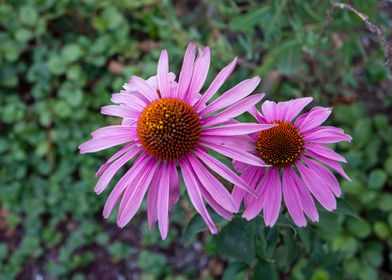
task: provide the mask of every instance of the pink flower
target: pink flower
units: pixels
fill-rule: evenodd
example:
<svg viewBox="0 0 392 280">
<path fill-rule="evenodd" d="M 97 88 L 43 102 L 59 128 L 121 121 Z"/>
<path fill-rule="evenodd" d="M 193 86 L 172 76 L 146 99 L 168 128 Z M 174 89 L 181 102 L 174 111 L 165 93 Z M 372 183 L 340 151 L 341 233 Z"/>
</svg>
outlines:
<svg viewBox="0 0 392 280">
<path fill-rule="evenodd" d="M 260 82 L 260 78 L 256 77 L 244 81 L 225 92 L 213 101 L 209 102 L 234 70 L 237 58 L 220 71 L 203 95 L 199 94 L 206 79 L 210 63 L 210 48 L 200 49 L 195 60 L 195 45 L 191 42 L 186 51 L 181 71 L 177 83 L 173 73 L 169 73 L 168 53 L 162 50 L 157 68 L 157 75 L 146 80 L 133 76 L 122 92 L 113 95 L 111 101 L 116 104 L 103 107 L 102 114 L 121 117 L 123 124 L 104 127 L 92 132 L 93 139 L 80 145 L 80 153 L 91 153 L 119 145 L 125 145 L 107 161 L 97 172 L 99 179 L 95 187 L 96 194 L 102 193 L 115 174 L 129 161 L 134 160 L 132 166 L 114 187 L 107 200 L 103 212 L 105 219 L 109 216 L 116 204 L 120 200 L 117 221 L 118 226 L 123 227 L 133 218 L 147 192 L 147 212 L 150 229 L 157 220 L 162 239 L 165 239 L 168 233 L 170 208 L 178 201 L 180 194 L 180 185 L 177 167 L 181 170 L 187 192 L 192 203 L 205 221 L 212 233 L 216 233 L 217 229 L 206 209 L 204 200 L 221 216 L 229 220 L 237 209 L 230 193 L 211 171 L 241 188 L 254 194 L 253 190 L 235 173 L 208 153 L 208 148 L 235 160 L 260 167 L 264 166 L 264 161 L 241 148 L 251 144 L 251 138 L 247 134 L 270 128 L 271 125 L 248 123 L 234 123 L 232 119 L 248 110 L 263 98 L 263 94 L 250 95 Z"/>
<path fill-rule="evenodd" d="M 311 193 L 323 207 L 330 212 L 336 209 L 336 198 L 341 195 L 339 183 L 328 167 L 336 171 L 348 180 L 350 180 L 338 162 L 346 162 L 343 157 L 324 144 L 351 141 L 351 136 L 345 134 L 342 129 L 330 126 L 320 126 L 331 115 L 331 108 L 314 107 L 310 112 L 303 114 L 296 118 L 302 109 L 311 102 L 312 98 L 308 97 L 284 102 L 265 101 L 262 106 L 262 114 L 254 107 L 249 112 L 262 124 L 276 124 L 276 126 L 268 130 L 258 132 L 251 135 L 254 141 L 253 153 L 258 155 L 265 163 L 272 166 L 265 168 L 234 162 L 235 168 L 242 173 L 241 177 L 260 195 L 258 199 L 250 196 L 236 186 L 233 191 L 233 196 L 238 210 L 243 199 L 245 204 L 244 218 L 251 220 L 263 210 L 264 221 L 266 225 L 272 227 L 277 221 L 281 207 L 282 193 L 287 210 L 296 224 L 301 227 L 306 226 L 307 222 L 304 213 L 313 221 L 318 221 L 319 217 Z"/>
</svg>

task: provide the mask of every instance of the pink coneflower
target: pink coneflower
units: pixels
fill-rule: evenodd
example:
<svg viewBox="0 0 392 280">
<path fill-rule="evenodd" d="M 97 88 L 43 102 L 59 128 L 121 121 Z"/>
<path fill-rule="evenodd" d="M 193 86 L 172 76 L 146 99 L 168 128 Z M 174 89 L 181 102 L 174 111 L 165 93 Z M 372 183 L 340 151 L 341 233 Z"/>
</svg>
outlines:
<svg viewBox="0 0 392 280">
<path fill-rule="evenodd" d="M 245 209 L 243 216 L 250 221 L 263 210 L 264 221 L 266 225 L 271 227 L 276 223 L 280 210 L 283 190 L 283 197 L 288 211 L 297 226 L 306 226 L 307 222 L 304 213 L 313 221 L 318 221 L 318 214 L 311 193 L 323 207 L 330 212 L 336 209 L 336 198 L 341 195 L 340 187 L 336 178 L 326 166 L 336 171 L 349 181 L 349 178 L 338 162 L 346 162 L 343 157 L 324 144 L 352 140 L 350 136 L 345 134 L 342 129 L 330 126 L 320 126 L 331 115 L 331 108 L 314 107 L 311 111 L 296 118 L 302 109 L 311 102 L 312 98 L 308 97 L 289 101 L 276 103 L 271 101 L 263 102 L 261 114 L 254 106 L 249 112 L 262 124 L 277 124 L 273 128 L 250 135 L 254 140 L 253 152 L 259 156 L 265 163 L 272 166 L 267 169 L 235 162 L 235 167 L 242 173 L 241 177 L 260 195 L 258 199 L 251 197 L 236 186 L 233 191 L 233 196 L 238 210 L 245 195 Z"/>
<path fill-rule="evenodd" d="M 203 95 L 199 94 L 206 79 L 210 63 L 210 48 L 200 49 L 195 61 L 195 45 L 191 42 L 186 51 L 178 82 L 175 81 L 175 75 L 169 72 L 168 54 L 166 50 L 161 52 L 157 68 L 157 75 L 146 80 L 133 76 L 122 92 L 113 95 L 112 101 L 119 105 L 110 105 L 102 108 L 102 113 L 123 118 L 121 125 L 114 125 L 101 128 L 92 133 L 93 139 L 80 146 L 80 153 L 95 152 L 118 145 L 126 145 L 108 160 L 96 173 L 100 177 L 94 190 L 98 195 L 104 190 L 117 171 L 129 161 L 134 160 L 133 165 L 112 189 L 103 211 L 103 215 L 106 219 L 120 199 L 117 221 L 118 226 L 123 227 L 132 219 L 147 192 L 147 212 L 150 229 L 157 220 L 163 240 L 167 236 L 169 224 L 168 212 L 180 197 L 180 185 L 177 166 L 180 167 L 187 192 L 192 203 L 203 218 L 212 233 L 216 233 L 217 229 L 207 211 L 204 200 L 219 214 L 228 220 L 236 210 L 232 196 L 222 183 L 213 175 L 212 171 L 243 189 L 252 192 L 248 185 L 230 169 L 209 154 L 207 148 L 239 161 L 258 166 L 265 166 L 261 159 L 242 149 L 251 143 L 247 134 L 270 128 L 271 125 L 248 123 L 234 123 L 232 119 L 248 110 L 263 98 L 263 94 L 257 94 L 247 97 L 256 88 L 260 81 L 259 76 L 246 80 L 228 90 L 207 105 L 210 100 L 228 78 L 234 69 L 237 58 L 221 70 Z"/>
</svg>

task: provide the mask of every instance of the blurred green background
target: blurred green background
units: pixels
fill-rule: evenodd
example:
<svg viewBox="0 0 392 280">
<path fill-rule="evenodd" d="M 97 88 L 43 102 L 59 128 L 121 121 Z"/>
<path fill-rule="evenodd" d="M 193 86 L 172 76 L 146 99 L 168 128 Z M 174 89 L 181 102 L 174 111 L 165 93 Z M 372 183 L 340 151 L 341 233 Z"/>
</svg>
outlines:
<svg viewBox="0 0 392 280">
<path fill-rule="evenodd" d="M 392 77 L 384 63 L 384 49 L 362 21 L 350 11 L 333 9 L 328 1 L 296 0 L 243 1 L 95 0 L 0 0 L 0 279 L 223 279 L 392 279 Z M 146 224 L 145 206 L 127 227 L 120 231 L 114 223 L 114 215 L 107 221 L 100 216 L 108 191 L 98 198 L 94 193 L 95 171 L 114 150 L 80 156 L 77 146 L 87 140 L 92 130 L 119 121 L 99 114 L 99 107 L 109 103 L 110 93 L 118 92 L 133 73 L 144 78 L 155 74 L 157 59 L 162 48 L 169 50 L 172 71 L 178 73 L 183 53 L 189 40 L 212 47 L 212 63 L 208 81 L 236 55 L 240 58 L 236 71 L 226 84 L 225 89 L 252 75 L 260 75 L 263 79 L 259 90 L 267 93 L 266 97 L 277 101 L 304 96 L 314 96 L 314 105 L 334 106 L 331 124 L 343 127 L 354 139 L 352 143 L 337 145 L 336 149 L 347 157 L 349 163 L 345 168 L 352 179 L 352 183 L 341 180 L 345 202 L 335 214 L 321 213 L 320 223 L 299 230 L 283 217 L 274 229 L 263 232 L 265 242 L 262 255 L 256 245 L 248 243 L 247 227 L 265 230 L 258 220 L 243 226 L 243 231 L 237 232 L 244 220 L 236 219 L 224 228 L 224 234 L 213 238 L 203 227 L 184 195 L 172 212 L 169 236 L 163 243 L 157 230 L 149 231 Z M 392 40 L 392 2 L 387 0 L 353 0 L 353 6 L 368 16 L 370 21 L 384 30 L 386 39 Z M 245 239 L 242 244 L 229 236 Z"/>
</svg>

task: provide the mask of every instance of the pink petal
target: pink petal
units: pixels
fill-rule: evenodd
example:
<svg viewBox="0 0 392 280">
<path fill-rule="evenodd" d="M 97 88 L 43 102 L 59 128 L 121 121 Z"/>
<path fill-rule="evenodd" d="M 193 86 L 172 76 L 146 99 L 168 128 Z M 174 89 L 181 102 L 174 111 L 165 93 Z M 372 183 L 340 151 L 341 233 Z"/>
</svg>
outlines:
<svg viewBox="0 0 392 280">
<path fill-rule="evenodd" d="M 228 137 L 230 136 L 216 136 L 202 135 L 200 139 L 204 142 L 215 144 L 222 146 L 225 146 L 233 148 L 241 147 L 242 150 L 247 151 L 251 151 L 255 150 L 255 146 L 254 142 L 250 137 L 245 135 Z"/>
<path fill-rule="evenodd" d="M 195 104 L 194 108 L 198 111 L 202 105 L 203 107 L 220 88 L 229 77 L 233 71 L 236 65 L 237 60 L 237 56 L 232 62 L 221 70 L 217 75 L 199 101 Z"/>
<path fill-rule="evenodd" d="M 132 110 L 141 112 L 146 106 L 147 105 L 143 100 L 138 98 L 135 94 L 121 93 L 117 93 L 112 95 L 111 101 L 114 103 L 119 104 L 123 104 L 127 106 Z"/>
<path fill-rule="evenodd" d="M 315 170 L 316 174 L 319 176 L 320 180 L 324 182 L 334 194 L 334 195 L 338 197 L 341 195 L 341 191 L 339 183 L 334 175 L 326 168 L 321 164 L 305 157 L 300 158 L 305 162 L 305 164 L 309 166 L 312 170 Z"/>
<path fill-rule="evenodd" d="M 289 105 L 285 114 L 285 121 L 290 122 L 302 111 L 304 107 L 308 105 L 314 99 L 311 97 L 303 97 L 305 98 L 300 98 L 289 101 L 290 104 Z"/>
<path fill-rule="evenodd" d="M 262 115 L 258 110 L 256 107 L 257 106 L 252 106 L 248 111 L 258 122 L 264 124 L 269 122 L 262 116 Z M 265 95 L 263 92 L 263 96 Z"/>
<path fill-rule="evenodd" d="M 335 143 L 343 141 L 350 141 L 352 140 L 351 136 L 345 134 L 343 130 L 339 128 L 327 126 L 323 126 L 314 129 L 303 134 L 303 137 L 306 142 L 325 143 Z"/>
<path fill-rule="evenodd" d="M 125 146 L 117 152 L 104 163 L 98 170 L 96 174 L 96 178 L 97 177 L 101 176 L 103 172 L 105 172 L 112 162 L 114 161 L 125 153 L 127 152 L 137 144 L 135 142 Z"/>
<path fill-rule="evenodd" d="M 111 137 L 120 136 L 128 136 L 129 134 L 130 138 L 137 135 L 136 134 L 136 127 L 132 127 L 120 125 L 110 125 L 112 126 L 108 126 L 100 128 L 92 132 L 91 135 L 95 138 Z"/>
<path fill-rule="evenodd" d="M 168 54 L 166 50 L 162 50 L 158 63 L 157 70 L 157 78 L 158 86 L 162 98 L 169 97 L 170 97 L 170 84 L 168 79 L 169 71 L 169 65 Z"/>
<path fill-rule="evenodd" d="M 316 107 L 309 112 L 300 124 L 299 126 L 296 121 L 295 125 L 299 128 L 301 133 L 303 133 L 319 126 L 327 120 L 330 115 L 332 111 L 332 109 L 330 108 Z"/>
<path fill-rule="evenodd" d="M 169 206 L 169 210 L 177 202 L 180 196 L 180 187 L 177 169 L 176 166 L 176 164 L 172 162 L 167 162 L 168 174 L 169 174 L 170 182 L 170 187 Z"/>
<path fill-rule="evenodd" d="M 334 160 L 321 156 L 309 150 L 305 150 L 303 153 L 303 154 L 313 158 L 328 166 L 333 169 L 347 180 L 350 181 L 352 181 L 351 180 L 340 165 L 339 163 Z"/>
<path fill-rule="evenodd" d="M 150 163 L 153 162 L 153 159 L 149 157 L 146 153 L 142 153 L 135 161 L 131 168 L 130 168 L 118 182 L 113 189 L 108 198 L 105 204 L 103 212 L 103 215 L 106 219 L 110 215 L 115 205 L 123 193 L 126 188 L 132 184 L 137 185 L 141 178 L 141 173 L 144 172 L 144 174 L 148 164 L 152 164 Z"/>
<path fill-rule="evenodd" d="M 223 123 L 236 117 L 240 115 L 248 110 L 257 103 L 261 101 L 261 100 L 264 96 L 264 94 L 254 94 L 254 95 L 247 97 L 214 116 L 205 117 L 202 121 L 204 126 L 210 126 L 218 124 Z"/>
<path fill-rule="evenodd" d="M 142 94 L 145 98 L 151 102 L 158 99 L 159 97 L 156 91 L 144 80 L 139 77 L 135 76 L 132 76 L 131 81 L 132 83 L 140 94 Z"/>
<path fill-rule="evenodd" d="M 158 190 L 160 186 L 161 176 L 162 178 L 163 173 L 163 169 L 160 162 L 157 163 L 156 171 L 155 175 L 152 180 L 151 185 L 148 191 L 147 196 L 147 215 L 148 223 L 150 230 L 152 230 L 155 222 L 158 220 L 157 216 L 158 194 Z"/>
<path fill-rule="evenodd" d="M 123 166 L 129 161 L 136 155 L 140 152 L 141 148 L 138 147 L 126 153 L 110 165 L 108 168 L 102 175 L 99 179 L 94 189 L 94 191 L 98 194 L 102 193 L 102 192 L 107 186 L 110 181 L 122 166 Z"/>
<path fill-rule="evenodd" d="M 241 174 L 241 178 L 249 185 L 252 190 L 255 190 L 262 177 L 264 173 L 263 169 L 256 167 L 250 166 Z M 237 185 L 235 185 L 232 192 L 232 195 L 234 203 L 237 209 L 238 212 L 245 194 L 246 195 L 247 195 L 247 191 L 246 193 L 242 188 Z"/>
<path fill-rule="evenodd" d="M 190 163 L 186 161 L 179 161 L 180 168 L 181 168 L 186 189 L 190 199 L 195 208 L 202 217 L 206 223 L 210 230 L 212 234 L 217 234 L 217 229 L 208 212 L 203 202 L 203 201 L 200 189 L 198 187 L 198 183 L 196 177 L 194 176 L 190 167 Z"/>
<path fill-rule="evenodd" d="M 144 170 L 145 172 L 141 177 L 137 185 L 135 185 L 126 189 L 119 206 L 119 213 L 117 219 L 117 225 L 122 228 L 133 218 L 139 208 L 146 193 L 153 177 L 155 173 L 156 166 L 155 162 L 148 164 Z"/>
<path fill-rule="evenodd" d="M 191 170 L 196 182 L 197 182 L 197 187 L 200 189 L 202 196 L 215 212 L 225 219 L 227 220 L 231 220 L 233 216 L 233 214 L 225 209 L 215 200 L 201 183 L 197 175 L 196 175 L 194 170 Z"/>
<path fill-rule="evenodd" d="M 300 173 L 303 180 L 310 191 L 325 209 L 329 211 L 333 211 L 336 207 L 336 200 L 333 194 L 328 187 L 326 187 L 324 183 L 319 178 L 316 172 L 310 168 L 305 166 L 298 161 L 296 165 Z"/>
<path fill-rule="evenodd" d="M 158 220 L 158 224 L 162 239 L 166 239 L 168 233 L 169 223 L 169 190 L 170 192 L 169 183 L 169 179 L 170 179 L 167 173 L 167 169 L 168 168 L 164 167 L 163 168 L 161 179 L 158 190 L 157 209 Z"/>
<path fill-rule="evenodd" d="M 271 168 L 270 172 L 270 180 L 269 184 L 265 186 L 267 188 L 263 199 L 264 217 L 265 225 L 271 227 L 275 224 L 279 216 L 279 212 L 280 212 L 282 192 L 281 187 L 281 182 L 278 168 Z"/>
<path fill-rule="evenodd" d="M 306 226 L 307 222 L 302 209 L 301 200 L 294 179 L 291 174 L 291 172 L 295 172 L 291 168 L 283 168 L 282 185 L 283 195 L 286 206 L 290 215 L 297 226 L 302 227 Z"/>
<path fill-rule="evenodd" d="M 278 102 L 276 105 L 276 111 L 275 113 L 276 117 L 276 121 L 285 121 L 286 117 L 287 110 L 288 110 L 290 105 L 290 101 L 285 101 L 287 102 Z"/>
<path fill-rule="evenodd" d="M 201 145 L 202 144 L 208 148 L 212 149 L 232 159 L 236 160 L 256 166 L 264 167 L 266 166 L 264 162 L 259 158 L 245 151 L 233 149 L 226 146 L 222 146 L 214 144 L 215 143 L 210 143 L 203 141 L 201 141 Z"/>
<path fill-rule="evenodd" d="M 214 112 L 227 107 L 239 101 L 247 96 L 252 93 L 259 83 L 261 79 L 257 76 L 253 78 L 245 80 L 235 86 L 224 93 L 200 112 L 201 116 L 207 115 Z"/>
<path fill-rule="evenodd" d="M 179 79 L 176 96 L 173 97 L 183 97 L 187 94 L 192 77 L 194 60 L 195 60 L 195 45 L 191 42 L 189 44 L 185 53 L 182 68 L 180 74 Z"/>
<path fill-rule="evenodd" d="M 191 167 L 197 175 L 200 182 L 206 189 L 215 200 L 226 210 L 231 212 L 235 212 L 235 207 L 231 196 L 229 192 L 222 183 L 213 176 L 200 162 L 197 158 L 190 154 L 188 157 L 189 162 Z"/>
<path fill-rule="evenodd" d="M 103 115 L 107 115 L 125 118 L 138 118 L 140 114 L 140 112 L 135 111 L 129 108 L 129 107 L 114 105 L 106 105 L 108 106 L 104 106 L 101 108 L 101 112 Z"/>
<path fill-rule="evenodd" d="M 245 135 L 256 132 L 260 132 L 260 131 L 268 129 L 275 126 L 274 124 L 263 124 L 245 123 L 241 123 L 239 124 L 235 124 L 218 126 L 205 129 L 201 131 L 202 136 L 207 135 L 228 136 L 239 135 Z"/>
<path fill-rule="evenodd" d="M 224 164 L 207 153 L 200 149 L 197 149 L 195 152 L 198 157 L 204 162 L 204 164 L 221 176 L 230 182 L 237 185 L 239 187 L 250 193 L 254 196 L 257 197 L 257 195 L 249 185 L 229 168 Z"/>
<path fill-rule="evenodd" d="M 136 140 L 136 132 L 135 128 L 127 127 L 129 129 L 119 129 L 120 133 L 113 136 L 107 132 L 112 131 L 112 127 L 106 126 L 108 127 L 101 128 L 92 133 L 94 138 L 80 145 L 79 148 L 81 154 L 87 153 L 91 153 L 103 150 L 115 146 L 134 141 Z M 113 129 L 116 130 L 118 129 Z M 100 138 L 95 138 L 98 137 Z"/>
<path fill-rule="evenodd" d="M 189 88 L 187 99 L 184 100 L 188 100 L 191 102 L 196 98 L 198 93 L 199 94 L 202 87 L 206 79 L 208 72 L 210 64 L 210 50 L 207 46 L 204 50 L 199 50 L 199 53 L 196 59 L 195 64 L 193 70 L 192 79 Z"/>
<path fill-rule="evenodd" d="M 272 101 L 267 101 L 269 100 L 263 102 L 261 109 L 262 109 L 263 116 L 269 123 L 272 122 L 276 121 L 276 103 Z"/>
<path fill-rule="evenodd" d="M 248 219 L 246 220 L 251 220 L 257 216 L 260 213 L 264 206 L 264 197 L 272 179 L 271 177 L 273 173 L 271 172 L 272 168 L 270 168 L 267 172 L 266 170 L 264 176 L 262 179 L 259 185 L 257 186 L 256 191 L 259 197 L 258 199 L 254 198 L 250 199 L 247 204 L 245 211 L 243 213 L 242 217 Z"/>
<path fill-rule="evenodd" d="M 287 169 L 294 180 L 295 185 L 294 186 L 296 189 L 298 196 L 300 199 L 302 208 L 305 213 L 313 222 L 318 221 L 319 217 L 315 204 L 311 195 L 310 194 L 303 181 L 297 174 L 292 167 L 288 167 Z"/>
<path fill-rule="evenodd" d="M 321 144 L 311 143 L 305 143 L 305 149 L 307 149 L 321 156 L 334 160 L 346 163 L 346 161 L 344 157 L 337 153 L 329 147 L 326 146 Z"/>
</svg>

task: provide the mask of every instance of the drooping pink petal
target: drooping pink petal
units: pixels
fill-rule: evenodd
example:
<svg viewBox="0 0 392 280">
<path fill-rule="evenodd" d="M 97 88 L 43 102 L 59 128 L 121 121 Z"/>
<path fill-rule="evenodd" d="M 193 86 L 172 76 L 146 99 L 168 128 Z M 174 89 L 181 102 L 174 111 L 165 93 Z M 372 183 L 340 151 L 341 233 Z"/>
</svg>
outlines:
<svg viewBox="0 0 392 280">
<path fill-rule="evenodd" d="M 188 91 L 189 87 L 192 77 L 193 70 L 195 57 L 195 45 L 191 42 L 189 44 L 185 53 L 181 71 L 179 77 L 177 91 L 176 95 L 173 97 L 181 97 L 185 96 Z"/>
<path fill-rule="evenodd" d="M 283 168 L 282 181 L 282 186 L 284 201 L 290 215 L 297 226 L 302 227 L 306 226 L 307 222 L 303 212 L 301 200 L 293 177 L 290 173 L 295 171 L 293 171 L 290 166 L 289 168 Z"/>
<path fill-rule="evenodd" d="M 328 119 L 332 111 L 332 109 L 330 108 L 316 107 L 311 110 L 301 122 L 299 126 L 297 122 L 296 121 L 294 125 L 298 127 L 299 128 L 301 133 L 303 133 L 319 126 Z"/>
<path fill-rule="evenodd" d="M 237 56 L 234 60 L 220 71 L 212 82 L 209 87 L 199 100 L 195 105 L 194 107 L 197 111 L 208 102 L 211 98 L 220 88 L 229 77 L 233 71 L 235 67 L 237 60 Z"/>
<path fill-rule="evenodd" d="M 96 177 L 98 177 L 102 175 L 102 173 L 106 171 L 107 169 L 111 164 L 114 161 L 127 152 L 137 144 L 135 142 L 127 145 L 126 145 L 121 149 L 117 152 L 111 157 L 100 167 L 96 173 Z"/>
<path fill-rule="evenodd" d="M 190 154 L 188 158 L 190 165 L 195 174 L 197 174 L 198 178 L 200 182 L 206 189 L 215 200 L 226 210 L 231 212 L 235 212 L 235 207 L 231 196 L 229 192 L 222 183 L 207 170 L 200 162 L 197 158 Z"/>
<path fill-rule="evenodd" d="M 135 76 L 132 76 L 131 81 L 132 83 L 140 94 L 142 94 L 145 98 L 151 102 L 158 99 L 159 97 L 157 91 L 152 88 L 151 87 L 147 82 L 139 77 Z"/>
<path fill-rule="evenodd" d="M 124 175 L 118 182 L 113 189 L 108 198 L 106 202 L 104 207 L 103 214 L 104 218 L 108 217 L 114 208 L 117 202 L 123 193 L 126 188 L 132 184 L 136 186 L 141 179 L 141 174 L 146 171 L 147 166 L 154 160 L 145 153 L 142 153 L 135 161 L 133 165 Z"/>
<path fill-rule="evenodd" d="M 104 106 L 101 108 L 101 112 L 103 115 L 107 115 L 114 116 L 124 118 L 133 118 L 135 119 L 139 117 L 140 113 L 131 109 L 130 108 L 125 106 L 111 105 L 106 105 L 108 106 Z"/>
<path fill-rule="evenodd" d="M 180 196 L 180 187 L 178 174 L 176 166 L 177 165 L 173 162 L 169 161 L 168 163 L 167 161 L 168 174 L 170 181 L 170 187 L 169 206 L 169 210 L 171 209 L 173 205 L 177 202 Z"/>
<path fill-rule="evenodd" d="M 170 97 L 170 84 L 168 79 L 169 71 L 169 63 L 168 54 L 166 50 L 163 50 L 160 55 L 157 68 L 157 81 L 160 94 L 162 98 Z"/>
<path fill-rule="evenodd" d="M 293 100 L 288 101 L 290 102 L 290 103 L 286 111 L 285 116 L 285 121 L 290 122 L 304 109 L 304 107 L 308 105 L 314 99 L 311 97 L 303 97 L 305 98 L 300 98 Z"/>
<path fill-rule="evenodd" d="M 292 167 L 287 168 L 291 176 L 294 180 L 295 185 L 298 196 L 299 197 L 301 202 L 302 208 L 306 215 L 314 222 L 318 221 L 319 217 L 314 201 L 305 184 L 301 178 L 299 177 Z"/>
<path fill-rule="evenodd" d="M 306 142 L 323 143 L 335 143 L 343 141 L 351 141 L 352 137 L 344 133 L 345 132 L 341 129 L 336 127 L 326 126 L 322 126 L 314 129 L 310 131 L 304 132 L 303 137 Z"/>
<path fill-rule="evenodd" d="M 255 94 L 253 95 L 243 99 L 235 104 L 231 106 L 219 113 L 214 116 L 209 116 L 205 118 L 201 121 L 204 126 L 210 126 L 222 123 L 234 118 L 240 115 L 248 110 L 257 103 L 261 101 L 261 100 L 264 96 L 264 94 Z"/>
<path fill-rule="evenodd" d="M 310 168 L 305 166 L 298 161 L 296 165 L 301 175 L 301 177 L 305 183 L 307 187 L 314 196 L 325 209 L 329 211 L 332 211 L 336 209 L 336 200 L 333 194 L 330 190 L 325 184 L 325 183 L 321 181 L 315 172 Z"/>
<path fill-rule="evenodd" d="M 119 211 L 117 219 L 117 225 L 122 228 L 133 218 L 139 208 L 146 193 L 153 177 L 155 173 L 156 165 L 157 163 L 153 162 L 148 164 L 144 170 L 145 172 L 141 177 L 137 185 L 135 185 L 126 189 L 119 206 Z M 159 212 L 158 214 L 158 220 L 159 218 Z M 158 199 L 159 202 L 159 196 Z"/>
<path fill-rule="evenodd" d="M 253 92 L 260 82 L 260 78 L 256 76 L 255 78 L 245 80 L 241 82 L 235 86 L 224 93 L 219 97 L 200 112 L 201 117 L 217 111 L 225 108 L 239 101 L 247 96 Z"/>
<path fill-rule="evenodd" d="M 254 198 L 252 198 L 247 202 L 247 206 L 244 212 L 243 213 L 242 217 L 248 219 L 246 220 L 251 220 L 257 216 L 260 213 L 264 206 L 264 197 L 266 193 L 267 189 L 271 183 L 271 175 L 275 173 L 271 172 L 272 168 L 271 168 L 267 170 L 266 170 L 262 179 L 258 185 L 257 184 L 256 191 L 257 193 L 259 198 L 258 199 Z"/>
<path fill-rule="evenodd" d="M 126 153 L 118 159 L 112 163 L 99 179 L 94 189 L 94 191 L 98 194 L 102 193 L 102 192 L 107 186 L 110 181 L 122 166 L 123 166 L 140 152 L 141 148 L 137 147 L 132 150 Z"/>
<path fill-rule="evenodd" d="M 157 208 L 158 224 L 159 229 L 163 240 L 166 239 L 168 233 L 169 223 L 169 194 L 170 190 L 169 185 L 169 179 L 170 179 L 167 173 L 167 169 L 164 165 L 163 168 L 161 179 L 158 190 Z"/>
<path fill-rule="evenodd" d="M 198 184 L 197 180 L 194 175 L 193 177 L 192 170 L 190 167 L 190 163 L 183 160 L 178 162 L 179 163 L 183 176 L 184 181 L 187 192 L 191 201 L 197 212 L 201 215 L 203 219 L 206 223 L 212 234 L 217 234 L 217 229 L 208 212 L 204 204 L 201 193 L 200 189 L 198 188 Z"/>
<path fill-rule="evenodd" d="M 209 148 L 226 156 L 232 159 L 240 161 L 247 163 L 251 165 L 263 167 L 267 166 L 260 158 L 253 155 L 245 151 L 240 150 L 236 150 L 225 146 L 221 146 L 216 144 L 203 141 L 201 141 L 201 144 L 208 148 Z"/>
<path fill-rule="evenodd" d="M 241 175 L 241 178 L 248 184 L 251 189 L 255 190 L 262 177 L 264 174 L 264 170 L 261 168 L 256 167 L 252 166 L 248 166 Z M 235 185 L 233 189 L 232 194 L 233 200 L 236 207 L 237 212 L 239 211 L 241 204 L 242 201 L 245 195 L 247 195 L 247 192 L 242 188 L 237 185 Z"/>
<path fill-rule="evenodd" d="M 230 182 L 237 185 L 239 187 L 250 193 L 256 197 L 257 197 L 257 195 L 251 187 L 240 177 L 224 164 L 201 149 L 197 149 L 195 152 L 196 154 L 205 164 L 207 166 L 221 176 Z"/>
<path fill-rule="evenodd" d="M 152 230 L 155 222 L 156 222 L 158 218 L 157 214 L 158 196 L 158 190 L 160 186 L 161 178 L 164 174 L 163 173 L 163 169 L 160 162 L 157 162 L 156 170 L 155 175 L 152 180 L 150 188 L 148 189 L 147 198 L 147 215 L 148 223 L 150 230 Z"/>
<path fill-rule="evenodd" d="M 210 205 L 214 211 L 222 217 L 227 220 L 231 220 L 233 216 L 233 214 L 220 205 L 210 194 L 202 184 L 198 178 L 199 176 L 196 175 L 194 170 L 189 170 L 191 171 L 198 188 L 201 192 L 202 197 L 204 198 L 208 205 Z"/>
<path fill-rule="evenodd" d="M 301 157 L 301 158 L 305 163 L 307 165 L 319 176 L 320 180 L 324 182 L 334 194 L 334 195 L 338 197 L 341 195 L 341 191 L 339 183 L 336 178 L 329 170 L 319 163 L 310 159 L 306 157 Z"/>
<path fill-rule="evenodd" d="M 305 155 L 313 158 L 316 159 L 322 163 L 333 169 L 347 180 L 350 181 L 352 181 L 351 180 L 337 161 L 321 156 L 309 150 L 306 150 L 302 153 Z"/>
<path fill-rule="evenodd" d="M 268 129 L 275 126 L 274 124 L 265 124 L 245 123 L 241 123 L 237 124 L 234 124 L 218 126 L 213 127 L 202 130 L 201 134 L 202 136 L 209 135 L 223 136 L 242 135 L 246 135 L 248 134 L 257 132 Z"/>
<path fill-rule="evenodd" d="M 343 156 L 337 153 L 331 149 L 331 148 L 321 144 L 313 143 L 305 143 L 304 147 L 309 150 L 321 156 L 334 160 L 346 163 L 347 162 Z"/>
<path fill-rule="evenodd" d="M 193 103 L 194 100 L 200 92 L 201 89 L 206 79 L 208 72 L 210 64 L 210 50 L 207 46 L 205 49 L 200 49 L 194 65 L 192 77 L 192 79 L 189 87 L 188 94 L 185 100 L 189 100 L 190 103 Z"/>
<path fill-rule="evenodd" d="M 281 182 L 278 168 L 271 168 L 270 172 L 270 180 L 269 184 L 265 186 L 267 188 L 263 198 L 263 209 L 265 225 L 271 227 L 275 224 L 279 216 L 279 212 L 280 212 L 282 192 L 281 187 Z"/>
</svg>

